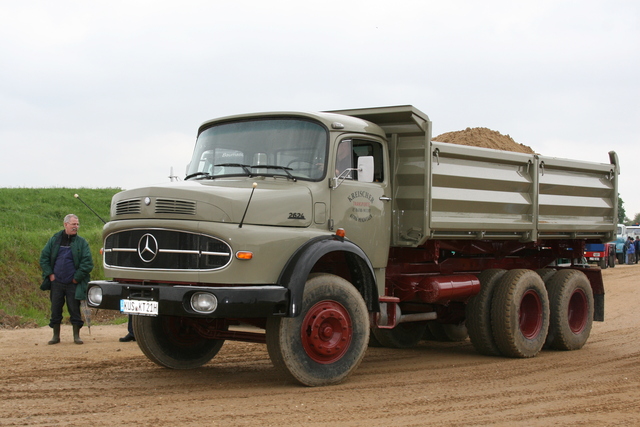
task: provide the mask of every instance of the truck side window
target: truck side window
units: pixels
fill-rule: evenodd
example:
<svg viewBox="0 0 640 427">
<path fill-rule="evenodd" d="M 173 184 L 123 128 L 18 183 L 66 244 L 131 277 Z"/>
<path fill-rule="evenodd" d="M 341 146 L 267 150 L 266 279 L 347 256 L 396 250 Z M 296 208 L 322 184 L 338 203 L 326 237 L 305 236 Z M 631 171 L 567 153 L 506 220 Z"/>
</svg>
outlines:
<svg viewBox="0 0 640 427">
<path fill-rule="evenodd" d="M 359 140 L 353 140 L 353 146 L 352 151 L 356 160 L 355 164 L 357 164 L 357 158 L 361 156 L 372 156 L 374 159 L 374 182 L 382 182 L 384 179 L 384 167 L 383 169 L 384 162 L 382 145 L 379 143 L 371 141 Z"/>
</svg>

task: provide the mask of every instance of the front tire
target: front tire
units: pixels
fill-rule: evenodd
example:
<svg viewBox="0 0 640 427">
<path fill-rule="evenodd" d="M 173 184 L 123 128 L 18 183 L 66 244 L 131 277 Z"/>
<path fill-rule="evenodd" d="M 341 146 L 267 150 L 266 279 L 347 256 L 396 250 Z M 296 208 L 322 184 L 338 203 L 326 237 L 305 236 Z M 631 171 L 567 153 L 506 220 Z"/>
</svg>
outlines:
<svg viewBox="0 0 640 427">
<path fill-rule="evenodd" d="M 560 270 L 547 282 L 547 288 L 551 305 L 551 314 L 549 331 L 546 342 L 547 346 L 559 350 L 576 350 L 582 348 L 588 339 L 592 327 L 594 308 L 594 301 L 593 292 L 586 276 L 578 270 Z"/>
<path fill-rule="evenodd" d="M 275 367 L 288 378 L 307 386 L 321 386 L 340 383 L 357 368 L 364 356 L 369 339 L 369 317 L 366 305 L 360 293 L 347 281 L 337 276 L 329 274 L 321 274 L 312 277 L 306 282 L 302 302 L 301 313 L 298 317 L 288 318 L 271 316 L 267 319 L 266 336 L 268 353 Z"/>
<path fill-rule="evenodd" d="M 539 275 L 530 270 L 517 269 L 508 271 L 501 279 L 496 289 L 492 303 L 491 315 L 494 338 L 497 346 L 503 355 L 508 357 L 527 358 L 536 356 L 542 348 L 545 343 L 549 326 L 550 313 L 549 298 L 544 284 Z"/>
<path fill-rule="evenodd" d="M 140 316 L 133 316 L 133 330 L 138 345 L 144 354 L 152 361 L 161 366 L 174 369 L 190 369 L 199 367 L 210 361 L 219 351 L 225 340 L 204 338 L 198 331 L 199 328 L 210 328 L 212 320 L 190 318 L 174 316 L 160 316 L 156 317 Z"/>
</svg>

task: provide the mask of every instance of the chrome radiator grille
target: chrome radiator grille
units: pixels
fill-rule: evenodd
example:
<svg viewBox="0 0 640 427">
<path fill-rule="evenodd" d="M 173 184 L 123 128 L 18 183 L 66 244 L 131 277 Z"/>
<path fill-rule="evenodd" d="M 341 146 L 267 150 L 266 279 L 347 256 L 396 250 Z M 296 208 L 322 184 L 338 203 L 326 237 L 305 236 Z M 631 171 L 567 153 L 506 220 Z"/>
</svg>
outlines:
<svg viewBox="0 0 640 427">
<path fill-rule="evenodd" d="M 159 229 L 136 229 L 122 231 L 111 234 L 105 239 L 104 258 L 106 266 L 135 269 L 196 270 L 213 270 L 222 268 L 230 263 L 232 256 L 232 248 L 225 242 L 212 236 L 175 230 Z"/>
</svg>

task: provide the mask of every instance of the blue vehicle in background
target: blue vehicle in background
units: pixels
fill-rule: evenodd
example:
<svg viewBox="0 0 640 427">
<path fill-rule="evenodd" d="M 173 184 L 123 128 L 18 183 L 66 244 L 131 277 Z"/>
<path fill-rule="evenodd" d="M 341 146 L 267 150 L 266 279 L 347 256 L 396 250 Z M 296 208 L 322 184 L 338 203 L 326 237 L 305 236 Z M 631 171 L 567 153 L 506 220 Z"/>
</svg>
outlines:
<svg viewBox="0 0 640 427">
<path fill-rule="evenodd" d="M 624 244 L 630 234 L 634 237 L 640 234 L 640 226 L 635 227 L 622 224 L 618 224 L 616 233 L 617 237 L 615 241 L 607 243 L 586 243 L 585 248 L 584 257 L 588 263 L 594 263 L 598 265 L 603 269 L 610 267 L 615 267 L 616 263 L 616 259 L 619 264 L 625 264 Z"/>
<path fill-rule="evenodd" d="M 616 254 L 617 246 L 617 239 L 615 243 L 587 243 L 585 246 L 585 253 L 584 255 L 588 263 L 596 263 L 603 269 L 610 267 L 615 267 L 617 252 Z"/>
</svg>

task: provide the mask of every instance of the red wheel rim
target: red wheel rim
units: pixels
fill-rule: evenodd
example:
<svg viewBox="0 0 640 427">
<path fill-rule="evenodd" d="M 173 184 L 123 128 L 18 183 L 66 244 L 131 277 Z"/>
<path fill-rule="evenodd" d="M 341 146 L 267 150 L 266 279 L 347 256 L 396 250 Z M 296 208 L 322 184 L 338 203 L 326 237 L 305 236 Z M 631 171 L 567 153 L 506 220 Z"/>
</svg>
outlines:
<svg viewBox="0 0 640 427">
<path fill-rule="evenodd" d="M 586 326 L 588 314 L 588 308 L 587 297 L 582 289 L 576 289 L 570 299 L 568 306 L 568 321 L 571 331 L 576 334 L 582 332 Z"/>
<path fill-rule="evenodd" d="M 542 327 L 542 303 L 538 294 L 533 290 L 528 290 L 523 296 L 520 303 L 519 320 L 520 332 L 528 339 L 534 339 L 539 334 Z"/>
<path fill-rule="evenodd" d="M 326 364 L 332 363 L 340 359 L 345 353 L 349 347 L 352 337 L 353 331 L 351 319 L 346 309 L 340 304 L 334 301 L 323 301 L 314 305 L 307 313 L 302 323 L 301 334 L 302 344 L 305 351 L 310 358 L 317 363 Z"/>
</svg>

